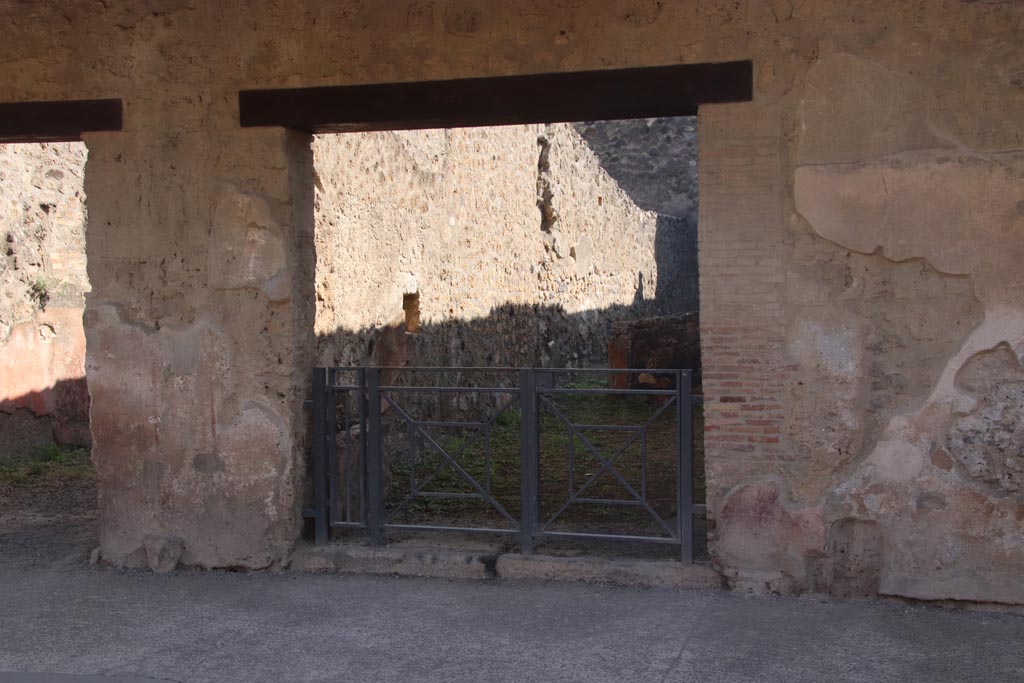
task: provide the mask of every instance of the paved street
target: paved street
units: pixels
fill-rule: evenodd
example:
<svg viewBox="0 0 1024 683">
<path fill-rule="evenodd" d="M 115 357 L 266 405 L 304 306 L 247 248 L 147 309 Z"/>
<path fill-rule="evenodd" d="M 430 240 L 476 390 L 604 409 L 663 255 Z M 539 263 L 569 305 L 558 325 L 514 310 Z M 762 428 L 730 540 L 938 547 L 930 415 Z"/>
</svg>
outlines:
<svg viewBox="0 0 1024 683">
<path fill-rule="evenodd" d="M 0 682 L 63 683 L 134 681 L 160 679 L 186 682 L 383 681 L 691 681 L 698 682 L 831 681 L 1024 681 L 1024 617 L 867 601 L 829 602 L 806 598 L 752 598 L 721 592 L 627 589 L 571 584 L 454 581 L 299 574 L 254 574 L 183 572 L 165 576 L 92 568 L 70 560 L 38 566 L 0 565 L 0 673 Z M 24 672 L 75 674 L 71 676 L 24 676 Z"/>
</svg>

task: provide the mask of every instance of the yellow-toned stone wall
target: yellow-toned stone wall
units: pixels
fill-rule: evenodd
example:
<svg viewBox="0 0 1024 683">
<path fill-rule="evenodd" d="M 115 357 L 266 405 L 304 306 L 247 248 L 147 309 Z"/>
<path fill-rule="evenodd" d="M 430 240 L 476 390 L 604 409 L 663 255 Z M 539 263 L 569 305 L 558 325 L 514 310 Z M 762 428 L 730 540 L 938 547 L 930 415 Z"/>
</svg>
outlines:
<svg viewBox="0 0 1024 683">
<path fill-rule="evenodd" d="M 356 365 L 383 360 L 382 354 L 402 354 L 401 364 L 436 366 L 516 366 L 605 364 L 612 321 L 654 313 L 658 267 L 655 250 L 657 215 L 638 208 L 601 167 L 595 155 L 571 125 L 559 124 L 464 129 L 323 135 L 313 144 L 317 174 L 317 325 L 320 362 L 327 365 Z M 403 296 L 418 294 L 421 330 L 400 349 L 388 349 L 386 328 L 404 325 Z"/>
</svg>

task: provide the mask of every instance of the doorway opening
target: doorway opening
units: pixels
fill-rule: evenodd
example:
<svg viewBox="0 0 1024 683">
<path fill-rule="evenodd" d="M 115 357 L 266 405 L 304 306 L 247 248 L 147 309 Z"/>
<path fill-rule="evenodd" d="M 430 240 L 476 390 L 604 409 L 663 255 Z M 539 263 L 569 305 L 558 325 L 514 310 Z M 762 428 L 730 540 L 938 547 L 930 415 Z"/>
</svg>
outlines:
<svg viewBox="0 0 1024 683">
<path fill-rule="evenodd" d="M 503 404 L 520 380 L 513 368 L 560 369 L 547 379 L 564 390 L 673 393 L 676 369 L 694 370 L 690 389 L 699 396 L 700 377 L 697 260 L 697 136 L 695 116 L 633 120 L 329 134 L 315 136 L 316 214 L 317 366 L 337 369 L 336 381 L 355 387 L 360 367 L 380 368 L 383 386 L 446 387 L 440 394 L 423 391 L 380 399 L 385 510 L 393 527 L 470 525 L 497 528 L 520 505 L 522 408 Z M 539 514 L 553 519 L 549 547 L 558 547 L 557 533 L 641 535 L 661 532 L 658 520 L 677 518 L 677 416 L 659 395 L 544 395 L 538 428 L 542 484 Z M 342 515 L 365 515 L 364 463 L 344 459 L 331 465 L 336 494 L 348 497 Z M 355 444 L 367 431 L 353 390 L 352 405 L 338 403 L 337 444 Z M 702 405 L 694 409 L 693 501 L 704 503 Z M 697 556 L 706 548 L 703 518 L 697 515 Z M 585 434 L 571 425 L 606 425 L 601 434 Z M 564 511 L 555 491 L 570 490 L 574 499 Z M 640 369 L 644 372 L 593 373 L 596 368 Z M 661 555 L 638 544 L 628 553 Z M 642 440 L 627 429 L 644 425 Z"/>
<path fill-rule="evenodd" d="M 85 377 L 85 340 L 82 318 L 88 285 L 85 248 L 87 213 L 83 181 L 87 150 L 82 142 L 0 144 L 0 555 L 19 561 L 45 562 L 66 557 L 72 547 L 85 554 L 96 544 L 96 474 L 90 460 L 89 395 Z"/>
<path fill-rule="evenodd" d="M 563 192 L 573 181 L 560 182 L 551 141 L 565 122 L 694 116 L 700 104 L 751 101 L 753 89 L 753 63 L 747 61 L 432 81 L 243 91 L 238 95 L 242 126 L 284 126 L 316 134 L 384 132 L 395 145 L 413 130 L 434 135 L 431 143 L 365 163 L 349 188 L 357 197 L 368 183 L 386 194 L 400 181 L 411 191 L 439 176 L 451 176 L 451 194 L 459 193 L 485 177 L 499 157 L 482 155 L 484 144 L 469 147 L 468 163 L 451 164 L 462 174 L 439 173 L 437 166 L 447 159 L 448 133 L 440 127 L 462 129 L 477 126 L 535 126 L 530 171 L 534 238 L 500 259 L 489 243 L 515 231 L 507 218 L 518 213 L 492 210 L 518 182 L 495 185 L 475 202 L 462 202 L 462 211 L 440 213 L 447 221 L 435 222 L 429 242 L 389 243 L 389 215 L 377 216 L 369 236 L 341 241 L 353 249 L 346 257 L 353 261 L 369 243 L 388 259 L 384 267 L 406 292 L 421 291 L 415 265 L 444 245 L 443 257 L 474 250 L 474 267 L 460 269 L 455 258 L 437 274 L 443 285 L 421 301 L 421 333 L 412 336 L 390 320 L 398 306 L 389 304 L 373 343 L 355 344 L 349 365 L 357 371 L 365 365 L 382 366 L 382 391 L 409 385 L 403 375 L 430 346 L 431 326 L 445 320 L 432 312 L 445 289 L 458 295 L 448 301 L 447 315 L 453 322 L 499 329 L 498 344 L 476 344 L 458 336 L 442 350 L 449 357 L 484 358 L 472 364 L 492 368 L 522 349 L 542 359 L 538 367 L 586 368 L 595 351 L 605 358 L 611 355 L 599 333 L 572 335 L 572 328 L 552 326 L 538 313 L 544 304 L 519 300 L 523 291 L 509 290 L 505 298 L 514 308 L 491 307 L 473 284 L 510 273 L 525 273 L 536 278 L 528 288 L 541 291 L 556 308 L 571 294 L 583 293 L 584 308 L 569 300 L 563 318 L 591 325 L 609 311 L 632 312 L 657 304 L 658 274 L 643 269 L 608 268 L 615 277 L 588 291 L 584 280 L 590 266 L 601 276 L 607 245 L 594 240 L 604 221 L 583 221 L 589 231 L 566 231 L 568 212 L 559 214 L 558 196 L 565 206 L 578 204 L 596 210 L 616 207 L 600 182 L 576 182 L 577 191 Z M 339 305 L 343 292 L 362 292 L 362 281 L 338 282 L 323 230 L 318 229 L 316 290 L 324 305 L 317 308 L 318 355 L 321 363 L 336 363 L 349 345 L 324 343 L 339 328 L 347 335 L 360 333 L 360 325 L 332 325 L 362 306 Z M 457 398 L 447 395 L 429 406 L 442 416 L 447 406 L 465 416 L 472 407 L 496 400 Z M 670 380 L 654 369 L 629 380 L 613 370 L 604 391 L 613 391 L 615 381 L 656 386 Z M 485 216 L 491 239 L 465 232 L 467 216 Z M 431 390 L 455 384 L 463 394 L 467 374 L 450 365 L 451 380 L 435 380 Z M 429 216 L 438 205 L 408 197 L 402 211 Z M 363 401 L 364 413 L 400 412 L 393 402 Z M 321 199 L 334 177 L 318 162 L 316 185 Z M 640 238 L 612 253 L 623 260 L 643 249 Z M 315 490 L 314 515 L 324 518 L 319 502 L 337 491 Z M 345 226 L 345 220 L 322 220 L 323 202 L 317 205 L 318 226 Z M 367 435 L 362 424 L 344 423 L 345 436 Z M 322 386 L 333 380 L 330 368 L 313 372 Z M 628 273 L 630 301 L 621 301 L 623 273 Z M 643 334 L 625 334 L 626 339 L 658 339 L 650 328 Z M 631 343 L 618 346 L 628 365 L 634 347 Z M 544 259 L 531 257 L 539 234 Z M 389 201 L 375 196 L 368 215 Z M 544 386 L 543 391 L 561 393 L 561 386 Z M 352 136 L 342 136 L 348 146 L 359 145 Z M 514 343 L 539 338 L 538 345 Z M 422 252 L 404 247 L 421 243 Z M 638 237 L 640 232 L 610 232 Z M 314 451 L 325 444 L 314 440 Z"/>
</svg>

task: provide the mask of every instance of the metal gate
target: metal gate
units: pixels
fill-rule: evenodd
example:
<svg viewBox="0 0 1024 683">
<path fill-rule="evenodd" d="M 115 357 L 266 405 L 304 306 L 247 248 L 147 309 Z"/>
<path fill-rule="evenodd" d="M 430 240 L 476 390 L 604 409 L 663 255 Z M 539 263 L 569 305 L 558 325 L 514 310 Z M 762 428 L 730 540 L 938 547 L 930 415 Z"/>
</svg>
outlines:
<svg viewBox="0 0 1024 683">
<path fill-rule="evenodd" d="M 536 542 L 562 538 L 676 544 L 683 562 L 693 561 L 693 518 L 705 508 L 694 504 L 694 407 L 701 397 L 692 394 L 692 370 L 485 368 L 315 368 L 313 372 L 312 506 L 304 511 L 313 521 L 315 543 L 326 543 L 333 529 L 358 529 L 368 533 L 370 545 L 381 546 L 387 531 L 446 531 L 497 534 L 516 537 L 522 554 L 532 553 Z M 576 514 L 580 509 L 613 511 Z"/>
</svg>

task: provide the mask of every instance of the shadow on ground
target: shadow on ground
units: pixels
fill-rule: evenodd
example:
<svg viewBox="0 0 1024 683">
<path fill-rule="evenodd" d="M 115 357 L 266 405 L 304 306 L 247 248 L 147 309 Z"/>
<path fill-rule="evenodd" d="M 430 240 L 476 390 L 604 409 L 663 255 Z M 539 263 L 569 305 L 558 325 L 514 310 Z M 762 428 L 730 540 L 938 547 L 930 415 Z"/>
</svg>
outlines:
<svg viewBox="0 0 1024 683">
<path fill-rule="evenodd" d="M 70 568 L 83 566 L 98 541 L 96 474 L 85 449 L 61 449 L 51 445 L 18 460 L 0 460 L 0 571 Z"/>
</svg>

